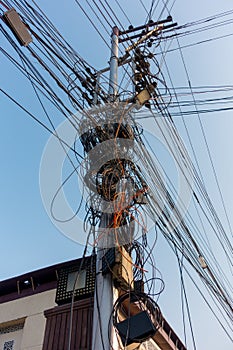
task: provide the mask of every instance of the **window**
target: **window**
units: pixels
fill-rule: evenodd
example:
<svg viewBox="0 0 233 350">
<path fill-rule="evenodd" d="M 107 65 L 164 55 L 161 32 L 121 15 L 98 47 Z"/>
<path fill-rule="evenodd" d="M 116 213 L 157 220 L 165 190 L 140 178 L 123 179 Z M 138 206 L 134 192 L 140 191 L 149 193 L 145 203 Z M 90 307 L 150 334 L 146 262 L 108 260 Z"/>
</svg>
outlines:
<svg viewBox="0 0 233 350">
<path fill-rule="evenodd" d="M 75 284 L 75 290 L 85 288 L 86 284 L 86 270 L 80 270 L 78 276 L 77 275 L 78 272 L 73 272 L 68 274 L 68 278 L 66 291 L 68 292 L 73 291 L 74 287 L 74 282 Z M 75 282 L 76 280 L 76 284 Z"/>
<path fill-rule="evenodd" d="M 14 340 L 10 340 L 12 341 L 8 341 L 4 343 L 4 347 L 3 350 L 13 350 Z"/>
</svg>

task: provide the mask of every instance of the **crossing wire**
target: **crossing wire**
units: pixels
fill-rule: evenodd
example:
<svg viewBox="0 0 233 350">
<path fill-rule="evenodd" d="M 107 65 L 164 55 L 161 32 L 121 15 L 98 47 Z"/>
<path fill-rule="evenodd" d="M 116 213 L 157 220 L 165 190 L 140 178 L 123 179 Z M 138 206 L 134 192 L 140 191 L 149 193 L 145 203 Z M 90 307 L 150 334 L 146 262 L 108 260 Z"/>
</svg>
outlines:
<svg viewBox="0 0 233 350">
<path fill-rule="evenodd" d="M 185 244 L 186 250 L 184 254 L 188 259 L 200 275 L 203 277 L 203 272 L 201 272 L 200 268 L 197 264 L 196 258 L 193 254 L 192 249 L 192 245 L 196 248 L 197 252 L 199 252 L 199 248 L 194 239 L 190 233 L 188 228 L 183 223 L 183 232 L 174 231 L 176 235 L 176 241 L 177 249 L 183 249 L 183 244 Z M 221 232 L 222 230 L 222 224 L 218 220 L 215 212 L 205 192 L 205 189 L 202 188 L 200 183 L 198 183 L 199 189 L 206 200 L 209 208 L 213 216 L 216 221 Z M 171 117 L 166 111 L 167 106 L 162 101 L 161 106 L 156 106 L 159 108 L 166 123 L 166 117 L 168 120 L 167 125 L 168 129 Z M 219 280 L 214 281 L 215 285 L 205 275 L 204 279 L 207 284 L 209 283 L 210 286 L 214 291 L 218 298 L 220 297 L 219 292 L 216 288 L 216 282 L 218 287 Z M 145 168 L 151 171 L 151 169 L 154 165 L 150 158 L 146 157 L 144 162 Z M 26 16 L 30 17 L 28 8 L 27 10 L 16 1 L 20 9 L 24 12 Z M 212 28 L 222 25 L 227 25 L 230 21 L 222 21 L 217 24 L 212 26 Z M 162 193 L 161 191 L 161 196 L 165 196 L 167 193 L 164 187 Z M 154 200 L 153 205 L 154 205 L 153 214 L 157 210 L 155 207 L 156 203 Z M 169 233 L 170 232 L 166 231 L 165 235 L 169 238 Z M 177 136 L 172 134 L 172 128 L 170 131 L 171 136 L 175 137 Z M 174 219 L 178 220 L 179 214 L 177 211 L 177 217 Z M 202 30 L 205 30 L 209 27 L 203 27 Z M 175 142 L 180 141 L 175 138 L 174 137 Z M 102 33 L 98 32 L 101 37 L 102 39 Z M 171 227 L 173 227 L 174 223 L 171 223 Z M 199 29 L 195 31 L 192 31 L 196 33 Z M 80 64 L 84 64 L 82 60 Z M 62 69 L 58 65 L 57 68 Z M 199 180 L 197 176 L 197 184 Z M 190 242 L 193 244 L 190 246 L 189 247 Z M 163 218 L 166 218 L 165 213 Z M 59 45 L 61 48 L 61 41 Z M 13 102 L 17 102 L 16 101 L 12 99 Z M 191 92 L 192 96 L 193 94 L 192 90 Z M 196 103 L 194 100 L 194 106 Z M 7 98 L 9 96 L 6 94 Z M 197 114 L 199 112 L 196 110 Z M 80 109 L 82 108 L 80 105 Z M 221 303 L 221 297 L 220 300 Z"/>
</svg>

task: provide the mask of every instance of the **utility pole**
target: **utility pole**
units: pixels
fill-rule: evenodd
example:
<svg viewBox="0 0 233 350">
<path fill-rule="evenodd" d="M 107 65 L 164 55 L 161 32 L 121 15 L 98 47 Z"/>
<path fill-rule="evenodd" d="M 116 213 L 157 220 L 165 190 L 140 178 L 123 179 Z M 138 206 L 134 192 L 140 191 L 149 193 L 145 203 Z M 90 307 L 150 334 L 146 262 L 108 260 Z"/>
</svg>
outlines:
<svg viewBox="0 0 233 350">
<path fill-rule="evenodd" d="M 97 270 L 94 303 L 93 326 L 92 346 L 92 350 L 111 350 L 110 342 L 115 350 L 117 350 L 118 346 L 111 322 L 111 315 L 114 301 L 117 292 L 113 286 L 112 275 L 110 274 L 102 275 L 102 260 L 104 253 L 104 248 L 105 248 L 100 239 L 97 248 Z M 115 26 L 112 31 L 111 50 L 109 84 L 109 102 L 113 102 L 117 98 L 118 88 L 118 41 L 119 31 L 117 27 Z M 103 213 L 102 214 L 100 226 L 106 229 L 108 225 L 107 215 Z"/>
<path fill-rule="evenodd" d="M 97 84 L 95 99 L 96 105 L 86 113 L 80 129 L 81 133 L 81 141 L 87 156 L 87 173 L 85 177 L 85 181 L 91 192 L 90 203 L 92 214 L 92 218 L 95 222 L 92 228 L 97 248 L 96 277 L 94 303 L 92 344 L 92 350 L 119 350 L 119 334 L 124 347 L 128 344 L 129 333 L 124 334 L 121 317 L 113 322 L 113 309 L 114 303 L 123 297 L 129 320 L 131 312 L 131 292 L 134 288 L 133 266 L 131 256 L 131 245 L 134 240 L 135 214 L 138 205 L 143 205 L 147 203 L 145 198 L 148 187 L 140 173 L 139 169 L 131 157 L 133 150 L 132 146 L 135 140 L 135 132 L 129 117 L 129 110 L 137 105 L 142 108 L 155 93 L 153 84 L 147 79 L 148 69 L 148 63 L 140 50 L 139 46 L 161 31 L 167 21 L 172 21 L 170 19 L 142 26 L 122 32 L 115 26 L 112 30 L 110 63 L 109 68 L 102 71 L 109 71 L 109 93 L 105 105 L 98 105 L 98 88 Z M 133 62 L 138 71 L 132 81 L 134 98 L 124 101 L 119 99 L 118 82 L 118 66 Z M 125 55 L 119 59 L 118 52 L 119 43 L 130 40 L 131 45 L 125 49 Z M 151 320 L 148 326 L 152 335 L 154 331 Z M 129 34 L 140 30 L 140 33 L 129 38 Z M 141 336 L 145 335 L 148 329 L 145 329 Z M 142 297 L 141 304 L 147 303 Z M 108 253 L 114 254 L 109 258 Z M 152 306 L 155 314 L 156 307 Z M 138 41 L 131 41 L 137 37 Z M 127 330 L 130 324 L 126 324 Z M 99 220 L 97 225 L 95 219 Z M 137 312 L 141 312 L 140 308 Z"/>
</svg>

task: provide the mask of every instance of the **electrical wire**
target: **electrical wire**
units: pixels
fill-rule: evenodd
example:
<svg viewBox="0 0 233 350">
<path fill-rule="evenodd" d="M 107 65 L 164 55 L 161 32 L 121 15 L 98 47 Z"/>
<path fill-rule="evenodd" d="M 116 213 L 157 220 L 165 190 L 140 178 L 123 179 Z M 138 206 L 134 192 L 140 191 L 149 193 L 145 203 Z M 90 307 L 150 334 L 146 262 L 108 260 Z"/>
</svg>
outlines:
<svg viewBox="0 0 233 350">
<path fill-rule="evenodd" d="M 0 90 L 7 98 L 21 109 L 26 113 L 33 119 L 41 126 L 45 129 L 51 134 L 57 138 L 58 138 L 60 142 L 61 142 L 66 146 L 79 157 L 82 159 L 84 159 L 82 155 L 80 154 L 66 143 L 66 141 L 62 139 L 48 127 L 43 123 L 35 116 L 28 110 L 17 101 L 5 91 L 1 88 L 0 89 Z"/>
<path fill-rule="evenodd" d="M 189 217 L 184 219 L 182 215 L 182 203 L 175 207 L 174 194 L 164 183 L 150 154 L 143 146 L 147 140 L 144 136 L 134 135 L 136 146 L 136 153 L 140 162 L 140 167 L 119 158 L 116 151 L 115 159 L 103 167 L 96 175 L 99 193 L 104 199 L 111 200 L 117 197 L 116 182 L 127 175 L 135 188 L 136 196 L 141 193 L 147 197 L 150 207 L 146 209 L 139 203 L 131 203 L 129 207 L 123 209 L 123 200 L 118 208 L 114 207 L 114 215 L 106 230 L 119 228 L 124 220 L 128 225 L 133 221 L 137 224 L 138 234 L 146 232 L 142 214 L 146 212 L 158 221 L 157 225 L 168 241 L 174 246 L 176 254 L 179 250 L 201 278 L 214 299 L 221 306 L 227 318 L 231 319 L 232 303 L 227 280 L 210 249 L 197 232 L 198 228 Z M 37 7 L 37 11 L 25 1 L 12 1 L 21 12 L 23 20 L 29 22 L 37 42 L 27 49 L 48 74 L 71 100 L 74 106 L 83 113 L 87 120 L 94 123 L 91 133 L 83 143 L 87 147 L 93 147 L 93 142 L 100 141 L 97 126 L 96 116 L 85 112 L 88 105 L 92 105 L 93 90 L 96 86 L 96 71 L 91 71 L 90 67 L 66 42 L 48 19 Z M 172 119 L 176 112 L 170 113 L 168 108 L 178 108 L 180 114 L 181 108 L 194 105 L 195 109 L 193 113 L 197 114 L 200 122 L 200 113 L 209 113 L 210 111 L 231 110 L 233 107 L 198 110 L 197 105 L 219 103 L 221 99 L 196 100 L 195 93 L 187 73 L 192 100 L 180 100 L 175 88 L 169 89 L 162 71 L 162 64 L 166 63 L 164 57 L 160 64 L 154 56 L 152 63 L 157 72 L 152 74 L 152 69 L 139 70 L 143 77 L 140 83 L 143 87 L 154 86 L 151 101 L 151 113 L 149 117 L 156 121 L 156 113 L 159 113 L 166 131 L 165 139 L 170 138 L 169 148 L 182 172 L 185 166 L 194 179 L 194 185 L 186 178 L 195 198 L 196 204 L 219 241 L 228 262 L 230 262 L 231 245 L 227 235 L 206 190 L 200 171 L 196 170 L 177 132 Z M 166 32 L 156 40 L 158 45 L 171 39 L 198 33 L 228 25 L 232 23 L 232 19 L 222 19 L 223 17 L 231 15 L 230 11 L 178 27 L 176 33 Z M 35 89 L 41 89 L 45 93 L 49 91 L 51 100 L 61 110 L 68 110 L 54 90 L 45 80 L 40 79 L 41 75 L 22 52 L 14 43 L 6 30 L 1 25 L 1 30 L 10 44 L 15 50 L 23 62 L 22 66 L 16 64 L 18 68 L 24 72 Z M 104 30 L 108 31 L 105 22 L 110 27 L 110 11 L 117 19 L 117 15 L 106 3 L 93 1 L 97 10 L 87 1 L 86 1 Z M 155 262 L 148 256 L 144 257 L 140 251 L 140 245 L 137 246 L 130 242 L 132 248 L 136 249 L 136 257 L 134 263 L 134 277 L 138 279 L 142 278 L 142 270 L 146 262 L 151 264 L 154 274 L 156 274 Z M 119 97 L 128 93 L 132 98 L 132 91 L 128 88 L 133 75 L 125 68 L 119 85 Z M 164 287 L 162 279 L 153 275 L 152 284 L 149 278 L 146 282 L 150 295 L 160 295 Z M 208 154 L 229 226 L 230 224 L 217 176 L 204 130 L 201 123 L 202 134 L 204 138 Z M 7 97 L 47 130 L 59 139 L 62 144 L 67 144 L 62 139 L 34 116 L 2 89 L 0 89 Z M 94 208 L 89 208 L 86 217 L 86 221 L 96 226 L 104 219 Z M 109 47 L 102 32 L 83 6 L 76 0 L 77 4 L 103 41 Z M 147 55 L 149 51 L 145 41 L 139 48 L 141 52 L 139 56 L 141 63 L 150 65 Z M 107 95 L 107 90 L 99 83 L 98 98 L 105 102 Z M 150 20 L 157 5 L 152 0 L 149 12 L 144 4 L 140 1 Z M 119 132 L 125 133 L 127 129 L 121 120 L 113 139 L 116 140 Z M 202 269 L 198 260 L 203 255 L 208 266 L 206 270 Z M 169 14 L 168 1 L 163 0 L 163 4 L 160 17 L 166 10 Z M 102 132 L 103 139 L 111 139 L 110 128 Z M 154 292 L 156 280 L 161 282 L 161 287 L 158 293 Z M 130 24 L 132 24 L 119 2 L 115 1 Z M 90 194 L 90 203 L 100 204 L 98 200 Z M 77 169 L 74 164 L 74 170 L 63 183 L 59 191 Z M 183 117 L 191 112 L 183 109 L 180 115 Z M 175 155 L 172 149 L 173 145 L 177 147 L 179 156 Z M 76 150 L 71 148 L 75 155 L 83 158 Z M 4 3 L 0 1 L 3 6 L 11 5 L 9 1 Z M 167 47 L 162 54 L 168 53 L 171 47 Z M 76 129 L 79 121 L 72 120 Z M 222 103 L 232 102 L 224 97 Z M 172 93 L 176 99 L 176 103 L 172 103 Z M 188 310 L 191 332 L 192 331 L 191 318 Z M 101 79 L 106 82 L 107 78 L 102 74 Z M 188 303 L 184 292 L 184 298 L 188 309 Z M 13 58 L 8 55 L 9 59 L 14 63 Z M 192 345 L 196 348 L 194 337 Z M 53 129 L 53 122 L 48 118 Z M 133 50 L 132 58 L 137 50 Z M 180 42 L 177 49 L 181 50 Z M 71 344 L 71 334 L 68 342 Z M 177 33 L 183 29 L 187 31 Z M 72 74 L 76 76 L 73 81 Z M 73 329 L 71 324 L 69 332 Z M 181 278 L 183 274 L 181 269 Z"/>
</svg>

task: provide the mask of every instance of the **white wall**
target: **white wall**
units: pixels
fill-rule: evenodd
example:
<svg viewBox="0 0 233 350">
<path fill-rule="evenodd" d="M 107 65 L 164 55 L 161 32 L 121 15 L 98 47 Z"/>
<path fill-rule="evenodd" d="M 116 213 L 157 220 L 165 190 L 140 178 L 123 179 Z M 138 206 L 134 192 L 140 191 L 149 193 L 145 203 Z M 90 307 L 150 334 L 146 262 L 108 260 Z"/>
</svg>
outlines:
<svg viewBox="0 0 233 350">
<path fill-rule="evenodd" d="M 21 318 L 26 317 L 25 321 L 24 328 L 15 332 L 0 334 L 0 349 L 3 349 L 4 342 L 11 340 L 15 340 L 14 350 L 42 350 L 44 335 L 46 320 L 44 316 L 44 311 L 53 307 L 56 306 L 55 301 L 55 297 L 56 289 L 52 290 L 30 296 L 12 301 L 0 304 L 0 330 L 4 325 L 5 323 L 11 321 L 12 325 L 14 325 L 14 321 Z"/>
<path fill-rule="evenodd" d="M 5 342 L 11 341 L 14 340 L 14 345 L 13 349 L 21 349 L 21 345 L 23 330 L 21 330 L 23 329 L 12 332 L 3 334 L 0 335 L 0 348 L 1 350 L 5 348 L 4 347 Z"/>
</svg>

